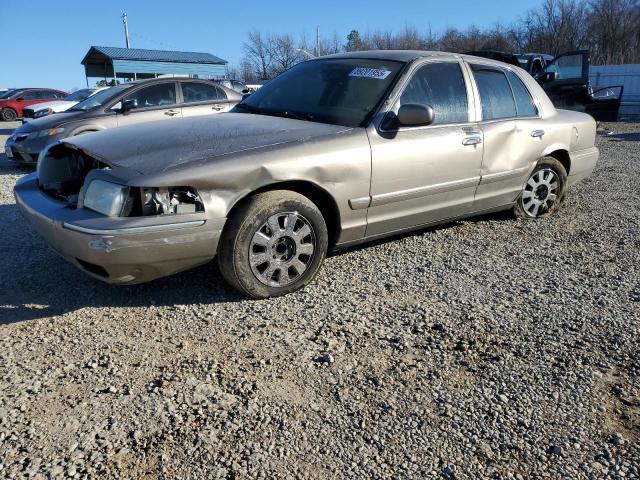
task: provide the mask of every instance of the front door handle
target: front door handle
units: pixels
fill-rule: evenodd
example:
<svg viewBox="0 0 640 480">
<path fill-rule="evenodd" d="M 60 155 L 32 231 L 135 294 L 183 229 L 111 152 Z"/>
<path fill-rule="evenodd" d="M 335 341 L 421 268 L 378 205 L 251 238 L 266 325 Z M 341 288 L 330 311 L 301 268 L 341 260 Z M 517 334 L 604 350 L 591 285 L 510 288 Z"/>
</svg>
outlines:
<svg viewBox="0 0 640 480">
<path fill-rule="evenodd" d="M 470 136 L 463 139 L 462 143 L 464 146 L 468 146 L 475 145 L 482 143 L 482 138 L 479 136 Z"/>
<path fill-rule="evenodd" d="M 165 111 L 164 114 L 173 117 L 175 115 L 179 114 L 179 112 L 174 110 L 167 110 L 169 111 Z"/>
<path fill-rule="evenodd" d="M 224 106 L 217 104 L 216 104 L 212 106 L 212 109 L 218 111 L 223 110 L 224 108 Z"/>
<path fill-rule="evenodd" d="M 531 133 L 531 137 L 536 138 L 541 138 L 544 136 L 545 132 L 544 130 L 533 130 Z"/>
</svg>

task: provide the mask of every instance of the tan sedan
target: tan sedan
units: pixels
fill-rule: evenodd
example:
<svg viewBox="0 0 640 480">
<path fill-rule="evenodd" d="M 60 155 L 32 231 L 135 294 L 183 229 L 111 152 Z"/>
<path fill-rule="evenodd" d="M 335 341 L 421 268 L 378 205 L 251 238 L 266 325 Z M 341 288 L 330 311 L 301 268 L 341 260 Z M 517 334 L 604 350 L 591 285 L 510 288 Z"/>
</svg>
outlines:
<svg viewBox="0 0 640 480">
<path fill-rule="evenodd" d="M 55 250 L 92 276 L 111 283 L 129 284 L 147 281 L 210 261 L 217 255 L 222 274 L 229 283 L 251 297 L 260 298 L 293 292 L 314 280 L 327 251 L 471 215 L 509 209 L 521 218 L 534 219 L 553 214 L 560 208 L 569 186 L 591 174 L 598 157 L 594 121 L 589 115 L 555 109 L 538 84 L 522 69 L 487 59 L 438 52 L 376 51 L 327 56 L 299 64 L 264 86 L 226 114 L 136 125 L 65 140 L 42 154 L 37 173 L 22 178 L 15 186 L 16 199 L 26 217 Z"/>
</svg>

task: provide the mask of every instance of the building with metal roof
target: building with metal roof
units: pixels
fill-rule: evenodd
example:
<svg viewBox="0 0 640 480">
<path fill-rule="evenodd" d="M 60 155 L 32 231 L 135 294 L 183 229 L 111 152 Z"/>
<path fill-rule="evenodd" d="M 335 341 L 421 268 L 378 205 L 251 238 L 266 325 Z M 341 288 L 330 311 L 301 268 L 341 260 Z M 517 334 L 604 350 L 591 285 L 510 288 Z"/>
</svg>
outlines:
<svg viewBox="0 0 640 480">
<path fill-rule="evenodd" d="M 125 79 L 138 79 L 153 78 L 163 75 L 169 75 L 216 79 L 225 77 L 227 61 L 208 53 L 157 50 L 111 47 L 91 46 L 81 63 L 84 67 L 88 85 L 88 78 L 93 77 L 107 80 L 120 78 Z"/>
</svg>

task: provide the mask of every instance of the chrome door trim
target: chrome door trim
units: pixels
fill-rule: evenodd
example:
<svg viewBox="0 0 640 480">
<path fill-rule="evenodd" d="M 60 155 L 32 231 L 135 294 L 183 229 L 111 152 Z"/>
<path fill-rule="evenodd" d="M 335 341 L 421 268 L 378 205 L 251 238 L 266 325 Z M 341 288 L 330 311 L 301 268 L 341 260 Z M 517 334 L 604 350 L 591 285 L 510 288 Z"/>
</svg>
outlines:
<svg viewBox="0 0 640 480">
<path fill-rule="evenodd" d="M 396 191 L 372 196 L 371 198 L 370 207 L 385 205 L 391 203 L 413 199 L 425 196 L 457 190 L 465 188 L 477 186 L 480 180 L 480 176 L 464 179 L 441 183 L 428 186 Z"/>
<path fill-rule="evenodd" d="M 531 168 L 529 166 L 525 166 L 517 169 L 505 171 L 484 175 L 481 175 L 480 184 L 484 184 L 491 183 L 504 180 L 523 175 L 527 171 Z"/>
</svg>

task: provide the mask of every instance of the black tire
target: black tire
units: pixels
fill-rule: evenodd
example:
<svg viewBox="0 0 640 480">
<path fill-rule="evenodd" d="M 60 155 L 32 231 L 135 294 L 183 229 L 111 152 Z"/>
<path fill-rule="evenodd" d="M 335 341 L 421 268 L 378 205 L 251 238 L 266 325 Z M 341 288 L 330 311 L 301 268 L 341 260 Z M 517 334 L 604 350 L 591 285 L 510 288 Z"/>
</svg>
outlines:
<svg viewBox="0 0 640 480">
<path fill-rule="evenodd" d="M 11 108 L 4 108 L 0 113 L 0 117 L 1 117 L 3 121 L 13 121 L 17 120 L 18 116 L 16 111 Z"/>
<path fill-rule="evenodd" d="M 229 284 L 251 298 L 268 298 L 287 294 L 303 288 L 314 279 L 326 255 L 328 244 L 328 235 L 325 220 L 316 205 L 307 198 L 295 192 L 283 190 L 277 190 L 254 195 L 244 200 L 235 208 L 227 222 L 220 239 L 218 250 L 218 262 L 222 275 Z M 266 221 L 282 221 L 277 232 L 271 230 L 266 222 Z M 284 230 L 288 222 L 293 223 L 290 235 Z M 257 256 L 266 258 L 263 264 L 258 264 Z M 258 245 L 255 239 L 263 239 L 264 245 Z M 300 274 L 293 262 L 302 266 Z M 303 251 L 303 247 L 313 252 L 307 255 Z M 269 278 L 270 269 L 275 269 Z M 263 236 L 258 236 L 258 232 L 264 232 Z M 281 280 L 283 285 L 275 285 Z"/>
<path fill-rule="evenodd" d="M 565 199 L 567 187 L 567 173 L 563 165 L 556 159 L 552 157 L 543 157 L 538 163 L 527 179 L 514 207 L 514 213 L 517 218 L 530 219 L 545 217 L 555 214 L 559 209 Z"/>
</svg>

